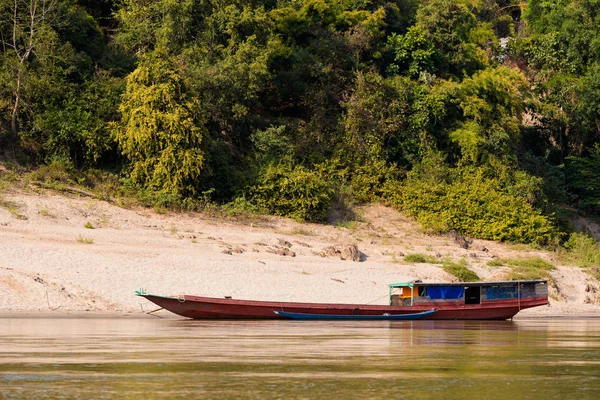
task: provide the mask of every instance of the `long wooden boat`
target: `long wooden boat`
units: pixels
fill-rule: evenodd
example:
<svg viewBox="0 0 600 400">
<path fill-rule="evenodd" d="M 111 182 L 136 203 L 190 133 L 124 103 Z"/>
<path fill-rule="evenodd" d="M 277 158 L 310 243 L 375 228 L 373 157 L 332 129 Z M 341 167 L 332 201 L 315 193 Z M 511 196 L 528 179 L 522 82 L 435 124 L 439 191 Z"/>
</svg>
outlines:
<svg viewBox="0 0 600 400">
<path fill-rule="evenodd" d="M 431 310 L 419 313 L 399 314 L 391 314 L 385 313 L 381 315 L 347 315 L 319 314 L 297 313 L 279 311 L 274 311 L 275 314 L 289 319 L 300 320 L 367 320 L 371 321 L 376 320 L 386 320 L 390 321 L 403 320 L 416 320 L 423 319 L 437 312 L 437 310 Z"/>
<path fill-rule="evenodd" d="M 145 298 L 159 306 L 180 316 L 197 319 L 281 319 L 286 318 L 273 312 L 280 311 L 294 313 L 336 315 L 351 315 L 416 314 L 435 309 L 437 312 L 427 316 L 426 319 L 467 320 L 502 320 L 509 319 L 524 309 L 548 304 L 548 293 L 547 282 L 543 280 L 523 281 L 477 282 L 471 283 L 426 283 L 417 281 L 389 284 L 389 305 L 311 303 L 243 300 L 228 298 L 215 298 L 186 295 L 170 296 L 161 296 L 149 294 L 143 289 L 135 293 Z"/>
</svg>

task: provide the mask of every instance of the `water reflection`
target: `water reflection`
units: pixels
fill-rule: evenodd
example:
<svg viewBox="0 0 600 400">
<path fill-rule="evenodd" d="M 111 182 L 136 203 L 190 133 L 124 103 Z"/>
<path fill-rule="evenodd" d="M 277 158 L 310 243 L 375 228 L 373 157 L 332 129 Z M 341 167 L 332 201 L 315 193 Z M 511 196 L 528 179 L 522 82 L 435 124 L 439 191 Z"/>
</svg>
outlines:
<svg viewBox="0 0 600 400">
<path fill-rule="evenodd" d="M 438 321 L 341 321 L 337 322 L 285 321 L 202 321 L 149 318 L 84 319 L 10 318 L 0 318 L 0 398 L 131 398 L 143 395 L 147 398 L 282 398 L 376 398 L 384 397 L 399 398 L 462 398 L 468 396 L 476 398 L 537 397 L 600 398 L 600 320 Z"/>
</svg>

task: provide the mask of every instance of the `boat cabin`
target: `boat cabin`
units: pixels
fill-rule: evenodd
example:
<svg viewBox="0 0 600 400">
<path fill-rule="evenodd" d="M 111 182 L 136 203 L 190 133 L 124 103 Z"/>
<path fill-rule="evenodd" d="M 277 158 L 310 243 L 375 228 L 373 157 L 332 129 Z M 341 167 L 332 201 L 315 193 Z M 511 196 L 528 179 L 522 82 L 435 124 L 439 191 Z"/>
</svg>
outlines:
<svg viewBox="0 0 600 400">
<path fill-rule="evenodd" d="M 482 304 L 482 302 L 515 299 L 521 299 L 541 297 L 548 297 L 547 281 L 543 280 L 513 281 L 487 282 L 434 283 L 424 283 L 419 280 L 409 282 L 389 284 L 389 304 L 393 306 L 412 306 L 420 303 L 453 302 L 461 302 L 465 304 Z"/>
</svg>

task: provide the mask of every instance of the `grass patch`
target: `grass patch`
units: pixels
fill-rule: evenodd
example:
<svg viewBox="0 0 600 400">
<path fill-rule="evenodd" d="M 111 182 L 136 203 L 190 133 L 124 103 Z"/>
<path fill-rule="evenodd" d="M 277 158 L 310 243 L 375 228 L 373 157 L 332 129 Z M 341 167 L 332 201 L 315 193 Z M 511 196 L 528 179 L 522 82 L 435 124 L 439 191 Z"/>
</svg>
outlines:
<svg viewBox="0 0 600 400">
<path fill-rule="evenodd" d="M 600 282 L 600 268 L 596 267 L 592 267 L 594 268 L 589 268 L 585 271 L 598 281 Z"/>
<path fill-rule="evenodd" d="M 352 231 L 355 231 L 358 227 L 359 225 L 357 220 L 348 220 L 342 219 L 337 221 L 336 226 L 339 227 L 348 229 Z"/>
<path fill-rule="evenodd" d="M 0 191 L 6 190 L 7 189 L 12 185 L 16 184 L 18 182 L 19 178 L 19 174 L 14 167 L 12 168 L 11 168 L 10 172 L 4 172 L 4 173 L 0 171 Z"/>
<path fill-rule="evenodd" d="M 506 279 L 513 280 L 528 280 L 543 279 L 551 281 L 552 279 L 549 272 L 557 268 L 553 264 L 539 257 L 532 258 L 521 258 L 499 259 L 492 260 L 487 263 L 488 266 L 495 267 L 507 266 L 512 270 L 506 277 Z"/>
<path fill-rule="evenodd" d="M 86 229 L 95 229 L 95 227 L 91 224 L 92 223 L 88 221 L 84 226 Z"/>
<path fill-rule="evenodd" d="M 440 264 L 443 262 L 442 261 L 433 256 L 427 255 L 420 253 L 413 253 L 404 256 L 404 261 L 408 263 L 421 263 Z"/>
<path fill-rule="evenodd" d="M 99 222 L 100 224 L 100 225 L 104 226 L 108 225 L 108 224 L 110 221 L 109 217 L 108 217 L 104 214 L 102 214 Z"/>
<path fill-rule="evenodd" d="M 504 261 L 503 261 L 500 259 L 496 259 L 488 261 L 487 265 L 491 267 L 500 267 L 505 265 Z"/>
<path fill-rule="evenodd" d="M 508 274 L 507 279 L 516 280 L 527 280 L 542 279 L 551 280 L 551 276 L 549 272 L 557 268 L 553 264 L 536 256 L 535 258 L 514 258 L 501 260 L 512 269 L 512 272 Z"/>
<path fill-rule="evenodd" d="M 459 279 L 459 281 L 464 282 L 473 282 L 480 281 L 480 277 L 474 272 L 468 268 L 468 263 L 463 258 L 457 263 L 447 261 L 442 264 L 443 270 Z"/>
<path fill-rule="evenodd" d="M 169 213 L 167 208 L 160 206 L 155 206 L 154 205 L 153 210 L 156 214 L 163 215 L 168 215 Z"/>
<path fill-rule="evenodd" d="M 1 199 L 0 200 L 0 207 L 2 207 L 6 209 L 14 218 L 21 220 L 25 220 L 29 219 L 25 215 L 20 213 L 21 208 L 17 203 Z"/>
<path fill-rule="evenodd" d="M 539 257 L 533 258 L 516 258 L 506 259 L 505 261 L 507 265 L 529 269 L 535 269 L 552 270 L 556 267 L 551 263 Z"/>
<path fill-rule="evenodd" d="M 81 235 L 80 235 L 76 238 L 77 240 L 77 242 L 85 244 L 93 244 L 94 242 L 94 240 L 90 238 L 85 237 Z"/>
</svg>

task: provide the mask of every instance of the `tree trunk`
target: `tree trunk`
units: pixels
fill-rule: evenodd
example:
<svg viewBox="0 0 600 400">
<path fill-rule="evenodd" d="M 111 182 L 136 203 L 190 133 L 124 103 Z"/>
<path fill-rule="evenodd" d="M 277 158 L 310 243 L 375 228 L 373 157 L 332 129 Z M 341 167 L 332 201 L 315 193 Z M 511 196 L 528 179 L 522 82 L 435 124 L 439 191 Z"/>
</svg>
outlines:
<svg viewBox="0 0 600 400">
<path fill-rule="evenodd" d="M 17 83 L 15 91 L 15 98 L 11 116 L 11 128 L 13 139 L 13 143 L 16 142 L 18 135 L 18 123 L 17 119 L 18 115 L 20 99 L 21 84 L 22 76 L 22 65 L 20 65 L 17 74 Z"/>
</svg>

